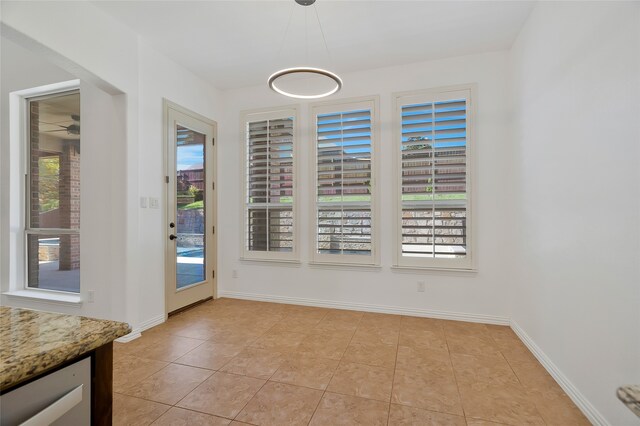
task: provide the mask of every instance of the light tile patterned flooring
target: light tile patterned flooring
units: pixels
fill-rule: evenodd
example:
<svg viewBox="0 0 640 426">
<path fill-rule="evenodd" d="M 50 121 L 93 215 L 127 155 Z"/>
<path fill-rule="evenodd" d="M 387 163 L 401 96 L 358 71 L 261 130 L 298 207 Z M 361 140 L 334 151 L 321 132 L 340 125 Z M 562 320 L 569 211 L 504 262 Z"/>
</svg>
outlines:
<svg viewBox="0 0 640 426">
<path fill-rule="evenodd" d="M 228 299 L 211 301 L 173 317 L 165 323 L 145 332 L 141 338 L 114 347 L 114 425 L 308 425 L 452 425 L 487 426 L 496 424 L 513 425 L 588 425 L 587 420 L 508 327 L 451 321 Z"/>
</svg>

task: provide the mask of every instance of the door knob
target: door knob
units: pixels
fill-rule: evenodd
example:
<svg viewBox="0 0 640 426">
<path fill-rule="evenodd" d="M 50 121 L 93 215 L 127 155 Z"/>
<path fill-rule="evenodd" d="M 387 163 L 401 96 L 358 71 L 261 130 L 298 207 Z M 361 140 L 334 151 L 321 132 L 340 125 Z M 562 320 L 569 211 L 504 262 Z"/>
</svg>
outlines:
<svg viewBox="0 0 640 426">
<path fill-rule="evenodd" d="M 169 234 L 169 239 L 172 240 L 177 239 L 177 236 L 173 234 L 171 234 L 170 236 Z"/>
</svg>

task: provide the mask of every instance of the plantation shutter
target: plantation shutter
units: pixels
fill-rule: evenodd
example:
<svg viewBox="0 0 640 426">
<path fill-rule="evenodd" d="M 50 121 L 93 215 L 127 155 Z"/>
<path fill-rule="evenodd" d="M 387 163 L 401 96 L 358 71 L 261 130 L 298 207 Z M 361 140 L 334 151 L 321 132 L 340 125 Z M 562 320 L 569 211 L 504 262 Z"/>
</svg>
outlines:
<svg viewBox="0 0 640 426">
<path fill-rule="evenodd" d="M 294 158 L 293 154 L 294 121 L 293 117 L 280 118 L 246 122 L 246 196 L 245 221 L 246 227 L 245 250 L 251 252 L 291 252 L 293 248 L 293 220 L 293 164 Z"/>
<path fill-rule="evenodd" d="M 468 238 L 467 213 L 468 203 L 467 115 L 468 99 L 458 92 L 455 98 L 442 100 L 442 96 L 436 101 L 406 104 L 401 107 L 401 258 L 423 258 L 456 259 L 465 258 L 468 253 Z"/>
<path fill-rule="evenodd" d="M 317 234 L 317 253 L 323 255 L 372 256 L 372 248 L 372 118 L 371 109 L 359 109 L 350 111 L 334 112 L 316 115 L 316 154 L 317 166 L 316 170 L 317 184 L 316 202 Z"/>
</svg>

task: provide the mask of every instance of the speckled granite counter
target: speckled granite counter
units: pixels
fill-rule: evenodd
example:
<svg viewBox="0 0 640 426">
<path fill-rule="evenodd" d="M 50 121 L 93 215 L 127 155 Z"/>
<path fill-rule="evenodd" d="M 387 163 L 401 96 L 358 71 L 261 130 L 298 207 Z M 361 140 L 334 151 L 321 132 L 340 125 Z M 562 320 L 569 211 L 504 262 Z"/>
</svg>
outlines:
<svg viewBox="0 0 640 426">
<path fill-rule="evenodd" d="M 617 393 L 618 397 L 636 416 L 640 417 L 640 385 L 629 385 L 618 388 Z"/>
<path fill-rule="evenodd" d="M 0 307 L 0 390 L 8 389 L 113 341 L 114 340 L 129 333 L 131 329 L 128 324 L 119 322 L 15 308 Z"/>
</svg>

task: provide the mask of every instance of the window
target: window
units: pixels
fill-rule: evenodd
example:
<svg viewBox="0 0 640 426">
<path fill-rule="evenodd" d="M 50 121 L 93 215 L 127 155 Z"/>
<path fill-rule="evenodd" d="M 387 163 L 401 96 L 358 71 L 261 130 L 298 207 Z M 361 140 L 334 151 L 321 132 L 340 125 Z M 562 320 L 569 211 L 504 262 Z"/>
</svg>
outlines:
<svg viewBox="0 0 640 426">
<path fill-rule="evenodd" d="M 28 160 L 26 198 L 27 208 L 25 234 L 27 253 L 26 266 L 27 288 L 79 293 L 80 288 L 80 94 L 78 90 L 26 98 L 27 112 L 26 152 Z"/>
<path fill-rule="evenodd" d="M 396 97 L 396 119 L 400 121 L 395 131 L 399 140 L 399 195 L 398 246 L 396 252 L 397 266 L 471 269 L 470 220 L 470 162 L 471 88 L 465 90 L 445 91 L 433 91 Z"/>
<path fill-rule="evenodd" d="M 284 110 L 246 113 L 241 117 L 244 128 L 244 146 L 245 150 L 244 161 L 245 192 L 244 201 L 244 241 L 243 258 L 262 260 L 295 260 L 297 255 L 296 239 L 295 174 L 295 143 L 297 112 L 295 108 Z"/>
<path fill-rule="evenodd" d="M 375 225 L 375 202 L 374 179 L 375 143 L 376 135 L 375 128 L 376 100 L 372 99 L 359 102 L 330 105 L 318 105 L 313 108 L 313 114 L 315 149 L 315 174 L 316 190 L 314 214 L 315 233 L 313 253 L 314 261 L 322 263 L 369 264 L 377 264 Z"/>
</svg>

